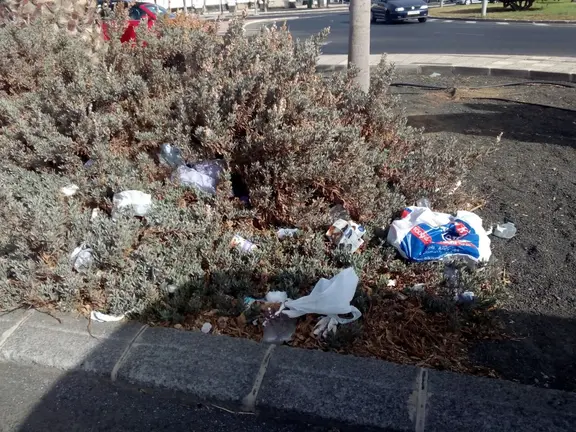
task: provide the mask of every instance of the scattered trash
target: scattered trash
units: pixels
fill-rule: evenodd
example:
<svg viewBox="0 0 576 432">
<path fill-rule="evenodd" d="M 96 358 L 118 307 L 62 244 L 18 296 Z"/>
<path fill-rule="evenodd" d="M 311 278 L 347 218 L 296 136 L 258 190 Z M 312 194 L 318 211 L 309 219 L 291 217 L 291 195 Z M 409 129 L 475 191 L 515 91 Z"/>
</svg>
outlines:
<svg viewBox="0 0 576 432">
<path fill-rule="evenodd" d="M 517 230 L 513 222 L 508 222 L 506 223 L 497 225 L 493 232 L 494 236 L 505 239 L 509 239 L 513 238 L 516 234 Z"/>
<path fill-rule="evenodd" d="M 195 187 L 208 194 L 215 195 L 221 169 L 222 169 L 218 162 L 219 161 L 210 161 L 194 165 L 191 167 L 185 165 L 179 166 L 174 175 L 176 176 L 179 182 L 183 185 Z"/>
<path fill-rule="evenodd" d="M 462 304 L 468 304 L 474 302 L 475 298 L 475 294 L 473 292 L 469 291 L 465 291 L 465 292 L 456 295 L 454 299 L 457 303 Z"/>
<path fill-rule="evenodd" d="M 166 291 L 170 294 L 174 294 L 178 289 L 179 288 L 175 285 L 171 285 L 173 284 L 166 286 Z"/>
<path fill-rule="evenodd" d="M 491 255 L 490 241 L 482 225 L 482 219 L 474 213 L 466 211 L 458 211 L 455 217 L 449 214 L 434 212 L 428 208 L 420 207 L 409 207 L 404 210 L 402 218 L 393 222 L 389 230 L 387 241 L 395 247 L 404 258 L 419 262 L 445 259 L 449 257 L 461 257 L 470 259 L 474 261 L 488 261 Z"/>
<path fill-rule="evenodd" d="M 336 334 L 337 330 L 338 322 L 334 317 L 326 316 L 321 318 L 315 326 L 313 333 L 317 338 L 326 339 L 330 333 Z"/>
<path fill-rule="evenodd" d="M 91 221 L 93 221 L 98 218 L 99 214 L 100 213 L 98 208 L 94 208 L 91 213 Z"/>
<path fill-rule="evenodd" d="M 91 167 L 95 162 L 94 160 L 90 159 L 84 164 L 84 168 L 86 169 Z"/>
<path fill-rule="evenodd" d="M 431 74 L 430 75 L 431 78 L 440 77 L 441 75 L 440 73 L 434 72 Z"/>
<path fill-rule="evenodd" d="M 72 184 L 71 185 L 65 186 L 60 189 L 60 192 L 64 195 L 68 197 L 74 196 L 79 189 L 80 188 L 76 185 Z"/>
<path fill-rule="evenodd" d="M 339 204 L 334 206 L 330 209 L 329 213 L 333 220 L 341 219 L 348 220 L 350 219 L 350 215 L 348 211 L 346 210 L 342 204 Z"/>
<path fill-rule="evenodd" d="M 396 287 L 397 283 L 397 281 L 392 279 L 389 279 L 387 283 L 387 287 Z"/>
<path fill-rule="evenodd" d="M 264 323 L 263 343 L 281 344 L 290 341 L 296 329 L 297 320 L 289 318 L 285 315 L 280 314 L 270 319 L 267 319 Z"/>
<path fill-rule="evenodd" d="M 169 144 L 163 144 L 160 151 L 159 156 L 160 161 L 164 163 L 172 168 L 176 169 L 180 166 L 185 165 L 185 161 L 183 157 L 180 149 Z"/>
<path fill-rule="evenodd" d="M 265 298 L 266 302 L 273 303 L 283 303 L 287 300 L 287 296 L 286 292 L 282 291 L 271 291 L 266 294 Z"/>
<path fill-rule="evenodd" d="M 252 297 L 245 297 L 244 300 L 244 304 L 246 309 L 249 309 L 253 303 L 257 302 L 258 300 Z"/>
<path fill-rule="evenodd" d="M 358 277 L 352 267 L 342 271 L 329 280 L 324 278 L 319 280 L 309 295 L 295 300 L 288 300 L 283 304 L 287 309 L 280 311 L 293 319 L 306 314 L 311 313 L 333 317 L 339 324 L 345 324 L 357 320 L 362 314 L 356 307 L 349 305 L 354 296 L 358 282 Z M 337 315 L 351 314 L 353 318 L 341 318 Z"/>
<path fill-rule="evenodd" d="M 129 190 L 117 193 L 113 196 L 113 204 L 114 208 L 113 212 L 128 213 L 135 216 L 144 216 L 151 210 L 151 195 L 135 190 Z"/>
<path fill-rule="evenodd" d="M 406 287 L 406 291 L 413 292 L 413 293 L 420 292 L 424 292 L 425 288 L 425 284 L 421 283 L 419 283 L 407 288 Z"/>
<path fill-rule="evenodd" d="M 300 231 L 297 229 L 282 228 L 277 231 L 277 235 L 278 239 L 282 240 L 288 237 L 296 237 Z"/>
<path fill-rule="evenodd" d="M 175 324 L 174 327 L 174 329 L 183 329 L 183 325 L 181 324 Z"/>
<path fill-rule="evenodd" d="M 460 187 L 462 185 L 462 181 L 460 180 L 458 180 L 455 185 L 453 189 L 449 192 L 449 195 L 453 195 Z"/>
<path fill-rule="evenodd" d="M 417 203 L 417 207 L 420 207 L 431 208 L 431 205 L 429 199 L 425 197 L 418 199 Z"/>
<path fill-rule="evenodd" d="M 408 297 L 402 293 L 401 292 L 397 292 L 396 294 L 397 298 L 401 301 L 404 301 L 408 299 Z"/>
<path fill-rule="evenodd" d="M 361 237 L 365 234 L 365 228 L 351 221 L 346 221 L 342 219 L 337 219 L 329 229 L 326 234 L 337 248 L 343 250 L 353 253 L 361 247 L 364 242 Z"/>
<path fill-rule="evenodd" d="M 499 143 L 500 142 L 503 135 L 503 132 L 499 132 L 501 133 L 496 137 L 496 143 Z"/>
<path fill-rule="evenodd" d="M 84 272 L 88 270 L 92 265 L 94 260 L 93 255 L 93 249 L 89 248 L 84 244 L 82 244 L 73 250 L 70 256 L 70 262 L 74 269 L 79 272 Z"/>
<path fill-rule="evenodd" d="M 212 326 L 209 322 L 205 322 L 202 326 L 201 328 L 201 332 L 205 334 L 207 334 L 211 331 L 212 327 Z"/>
<path fill-rule="evenodd" d="M 97 311 L 92 311 L 90 316 L 92 321 L 101 322 L 101 323 L 108 322 L 116 322 L 120 321 L 125 318 L 125 314 L 117 316 L 105 314 Z"/>
<path fill-rule="evenodd" d="M 232 239 L 230 243 L 230 247 L 238 250 L 241 252 L 245 253 L 249 253 L 254 252 L 257 248 L 257 246 L 253 243 L 249 241 L 238 235 L 235 235 Z"/>
</svg>

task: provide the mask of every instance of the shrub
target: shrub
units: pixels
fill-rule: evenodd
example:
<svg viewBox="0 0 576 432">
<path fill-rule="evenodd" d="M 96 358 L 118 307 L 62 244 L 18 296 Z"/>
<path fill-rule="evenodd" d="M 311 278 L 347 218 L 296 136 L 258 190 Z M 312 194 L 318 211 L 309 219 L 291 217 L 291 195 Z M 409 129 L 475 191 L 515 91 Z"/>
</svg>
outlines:
<svg viewBox="0 0 576 432">
<path fill-rule="evenodd" d="M 354 219 L 367 225 L 369 239 L 375 228 L 386 226 L 397 211 L 423 194 L 450 210 L 450 190 L 467 165 L 467 158 L 450 143 L 432 143 L 407 125 L 401 110 L 388 90 L 393 70 L 383 61 L 373 76 L 369 94 L 358 91 L 353 82 L 354 71 L 324 77 L 314 72 L 322 35 L 305 41 L 294 41 L 286 28 L 272 27 L 251 38 L 244 36 L 241 22 L 233 22 L 224 36 L 182 17 L 183 25 L 159 22 L 154 33 L 138 27 L 138 43 L 122 44 L 114 36 L 105 49 L 94 52 L 91 41 L 57 30 L 41 19 L 23 27 L 8 23 L 0 28 L 0 56 L 7 60 L 0 67 L 0 164 L 0 224 L 0 308 L 24 304 L 70 309 L 82 304 L 116 313 L 130 311 L 153 320 L 182 320 L 185 316 L 214 309 L 227 316 L 240 312 L 244 295 L 261 296 L 271 289 L 286 290 L 292 296 L 304 295 L 320 277 L 329 277 L 345 266 L 354 265 L 362 280 L 356 303 L 366 311 L 372 294 L 384 291 L 388 277 L 401 277 L 400 287 L 434 273 L 432 280 L 439 281 L 435 265 L 406 265 L 389 249 L 374 240 L 362 253 L 348 256 L 334 252 L 322 235 L 333 219 L 328 210 L 337 203 L 344 206 Z M 215 198 L 170 181 L 170 170 L 158 163 L 159 145 L 168 142 L 181 148 L 189 161 L 221 159 L 226 167 Z M 154 210 L 144 218 L 110 217 L 113 193 L 132 188 L 153 194 Z M 80 243 L 91 246 L 96 261 L 89 271 L 78 274 L 69 263 L 69 255 Z M 230 249 L 230 240 L 237 232 L 260 246 L 255 254 L 242 255 Z M 281 242 L 275 236 L 276 228 L 295 225 L 304 231 L 300 238 Z M 80 190 L 72 197 L 63 197 L 58 189 L 73 182 Z M 249 193 L 249 206 L 233 196 L 238 184 Z"/>
</svg>

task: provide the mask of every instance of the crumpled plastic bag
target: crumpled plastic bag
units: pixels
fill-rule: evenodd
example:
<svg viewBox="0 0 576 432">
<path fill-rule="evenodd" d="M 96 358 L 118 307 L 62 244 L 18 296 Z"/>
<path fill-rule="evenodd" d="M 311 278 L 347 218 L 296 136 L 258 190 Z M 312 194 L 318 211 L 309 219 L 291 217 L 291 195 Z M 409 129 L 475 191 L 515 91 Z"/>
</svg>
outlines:
<svg viewBox="0 0 576 432">
<path fill-rule="evenodd" d="M 107 322 L 117 322 L 123 320 L 125 317 L 125 315 L 116 316 L 112 315 L 105 314 L 101 312 L 96 311 L 92 311 L 91 314 L 91 320 L 102 323 Z"/>
<path fill-rule="evenodd" d="M 70 256 L 70 263 L 76 271 L 81 272 L 86 272 L 92 265 L 94 261 L 93 254 L 93 250 L 87 246 L 84 243 L 74 249 Z"/>
<path fill-rule="evenodd" d="M 221 163 L 217 160 L 207 161 L 195 164 L 190 167 L 185 165 L 179 166 L 173 176 L 183 185 L 196 187 L 204 192 L 212 195 L 216 195 L 216 189 L 222 169 Z"/>
<path fill-rule="evenodd" d="M 352 267 L 342 271 L 329 280 L 324 278 L 320 279 L 315 286 L 310 294 L 295 300 L 287 300 L 284 304 L 285 309 L 281 311 L 291 318 L 295 318 L 310 313 L 329 316 L 333 318 L 340 324 L 345 324 L 357 320 L 362 314 L 358 309 L 350 304 L 354 296 L 359 279 Z M 352 313 L 353 318 L 342 318 L 337 315 L 344 315 Z"/>
<path fill-rule="evenodd" d="M 402 218 L 393 222 L 389 230 L 387 241 L 397 249 L 403 257 L 418 262 L 440 260 L 447 258 L 462 257 L 473 261 L 487 262 L 491 255 L 490 240 L 482 225 L 482 219 L 476 214 L 466 211 L 458 211 L 456 216 L 444 213 L 434 212 L 428 208 L 422 207 L 408 207 L 403 211 Z"/>
<path fill-rule="evenodd" d="M 170 144 L 162 144 L 159 156 L 160 161 L 172 168 L 176 168 L 185 164 L 185 161 L 183 157 L 180 149 Z"/>
<path fill-rule="evenodd" d="M 330 333 L 335 334 L 337 330 L 338 322 L 334 317 L 329 316 L 325 316 L 320 319 L 315 326 L 313 333 L 317 338 L 326 339 Z"/>
<path fill-rule="evenodd" d="M 117 193 L 113 196 L 113 213 L 120 213 L 143 217 L 150 211 L 152 204 L 152 200 L 151 195 L 135 190 L 130 190 Z"/>
</svg>

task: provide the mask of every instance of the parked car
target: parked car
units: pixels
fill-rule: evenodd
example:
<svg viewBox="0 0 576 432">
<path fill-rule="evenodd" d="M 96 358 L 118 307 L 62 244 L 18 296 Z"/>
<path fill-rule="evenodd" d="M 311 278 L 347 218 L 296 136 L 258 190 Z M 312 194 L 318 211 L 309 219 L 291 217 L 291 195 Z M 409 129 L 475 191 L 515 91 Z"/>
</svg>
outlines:
<svg viewBox="0 0 576 432">
<path fill-rule="evenodd" d="M 124 1 L 123 2 L 128 9 L 128 21 L 126 24 L 126 29 L 122 35 L 120 41 L 124 42 L 136 39 L 136 33 L 135 29 L 144 19 L 149 29 L 153 26 L 155 21 L 160 17 L 170 13 L 163 7 L 153 3 L 147 3 L 143 2 L 131 3 Z M 105 8 L 102 8 L 102 0 L 99 0 L 98 4 L 100 13 L 103 17 L 102 27 L 105 40 L 110 40 L 108 28 L 109 28 L 108 19 L 114 19 L 113 13 L 118 1 L 110 2 L 109 7 L 110 12 L 112 12 L 112 16 L 106 16 Z"/>
<path fill-rule="evenodd" d="M 395 21 L 401 21 L 411 19 L 418 19 L 418 21 L 422 23 L 426 22 L 428 14 L 428 6 L 426 2 L 422 0 L 373 0 L 371 8 L 371 22 L 375 23 L 379 20 L 383 20 L 389 23 Z"/>
</svg>

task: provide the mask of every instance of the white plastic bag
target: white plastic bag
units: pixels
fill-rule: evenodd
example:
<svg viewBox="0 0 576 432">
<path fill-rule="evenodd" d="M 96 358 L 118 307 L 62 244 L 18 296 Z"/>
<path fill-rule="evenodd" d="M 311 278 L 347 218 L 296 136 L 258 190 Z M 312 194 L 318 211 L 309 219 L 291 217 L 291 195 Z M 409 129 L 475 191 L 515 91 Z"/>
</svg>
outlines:
<svg viewBox="0 0 576 432">
<path fill-rule="evenodd" d="M 404 211 L 401 219 L 395 221 L 390 225 L 387 241 L 397 249 L 403 257 L 417 262 L 438 260 L 454 257 L 462 257 L 477 261 L 488 261 L 491 255 L 490 240 L 482 225 L 482 219 L 476 214 L 466 211 L 458 211 L 456 216 L 444 213 L 434 212 L 428 208 L 422 207 L 408 207 Z"/>
<path fill-rule="evenodd" d="M 135 190 L 129 190 L 114 194 L 113 205 L 114 207 L 113 212 L 127 213 L 136 216 L 145 216 L 150 211 L 152 203 L 151 195 Z"/>
<path fill-rule="evenodd" d="M 93 250 L 87 246 L 84 243 L 74 249 L 70 256 L 70 263 L 76 271 L 80 272 L 84 272 L 88 270 L 92 265 L 94 260 L 93 255 Z"/>
<path fill-rule="evenodd" d="M 204 192 L 212 195 L 216 195 L 216 189 L 222 169 L 219 161 L 206 161 L 204 162 L 198 163 L 190 167 L 184 165 L 179 167 L 175 173 L 178 181 L 183 185 L 196 187 Z"/>
<path fill-rule="evenodd" d="M 91 320 L 98 322 L 104 323 L 105 322 L 116 322 L 120 321 L 124 319 L 125 315 L 116 316 L 112 315 L 105 314 L 101 312 L 96 311 L 92 311 L 91 314 Z"/>
<path fill-rule="evenodd" d="M 323 278 L 319 280 L 309 295 L 300 298 L 296 300 L 287 300 L 284 305 L 286 309 L 281 312 L 292 318 L 295 318 L 310 313 L 329 316 L 335 319 L 339 324 L 345 324 L 357 320 L 362 314 L 358 309 L 350 305 L 350 303 L 354 296 L 359 279 L 353 268 L 350 267 L 342 271 L 329 280 Z M 337 315 L 344 315 L 352 312 L 353 318 L 342 318 Z"/>
</svg>

